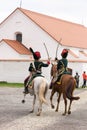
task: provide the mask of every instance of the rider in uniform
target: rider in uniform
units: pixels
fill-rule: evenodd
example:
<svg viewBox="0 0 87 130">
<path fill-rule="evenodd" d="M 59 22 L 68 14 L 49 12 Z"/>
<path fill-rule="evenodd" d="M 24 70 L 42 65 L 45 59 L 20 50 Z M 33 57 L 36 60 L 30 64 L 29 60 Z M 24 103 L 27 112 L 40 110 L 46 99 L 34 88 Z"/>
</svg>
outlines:
<svg viewBox="0 0 87 130">
<path fill-rule="evenodd" d="M 57 63 L 58 76 L 57 81 L 58 84 L 61 84 L 60 79 L 63 74 L 70 74 L 70 73 L 67 68 L 68 62 L 67 58 L 68 54 L 68 50 L 67 49 L 63 49 L 62 54 L 61 52 L 62 59 L 58 60 Z"/>
<path fill-rule="evenodd" d="M 29 48 L 29 49 L 33 55 L 34 61 L 34 63 L 31 63 L 29 69 L 29 70 L 31 73 L 34 72 L 30 78 L 29 79 L 25 88 L 25 89 L 24 93 L 28 93 L 28 85 L 32 86 L 30 85 L 32 85 L 32 81 L 35 77 L 40 76 L 42 76 L 42 67 L 48 67 L 50 63 L 50 60 L 48 59 L 47 63 L 42 63 L 44 62 L 40 61 L 41 55 L 39 51 L 34 52 L 32 48 Z"/>
</svg>

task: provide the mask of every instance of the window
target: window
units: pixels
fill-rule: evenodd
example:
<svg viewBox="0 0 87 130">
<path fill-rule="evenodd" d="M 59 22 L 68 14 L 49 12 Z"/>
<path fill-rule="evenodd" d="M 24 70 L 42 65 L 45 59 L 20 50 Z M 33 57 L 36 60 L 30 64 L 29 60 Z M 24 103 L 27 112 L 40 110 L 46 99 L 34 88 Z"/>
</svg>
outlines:
<svg viewBox="0 0 87 130">
<path fill-rule="evenodd" d="M 22 34 L 21 33 L 17 33 L 16 35 L 16 39 L 17 41 L 22 43 Z"/>
</svg>

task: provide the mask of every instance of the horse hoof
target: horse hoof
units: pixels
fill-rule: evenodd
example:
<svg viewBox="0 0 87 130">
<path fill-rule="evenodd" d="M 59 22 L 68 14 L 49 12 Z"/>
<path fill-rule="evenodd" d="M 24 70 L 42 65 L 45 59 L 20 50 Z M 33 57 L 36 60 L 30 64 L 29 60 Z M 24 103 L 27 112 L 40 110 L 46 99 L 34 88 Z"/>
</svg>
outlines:
<svg viewBox="0 0 87 130">
<path fill-rule="evenodd" d="M 53 106 L 55 105 L 50 106 L 52 107 L 52 109 L 56 108 Z"/>
<path fill-rule="evenodd" d="M 22 100 L 22 103 L 25 103 L 25 100 Z"/>
<path fill-rule="evenodd" d="M 67 114 L 65 113 L 61 114 L 64 116 Z"/>
<path fill-rule="evenodd" d="M 33 113 L 34 111 L 33 110 L 28 113 Z"/>
<path fill-rule="evenodd" d="M 58 110 L 55 110 L 55 112 L 58 112 Z"/>
<path fill-rule="evenodd" d="M 71 111 L 69 111 L 68 114 L 71 114 Z"/>
<path fill-rule="evenodd" d="M 37 113 L 37 116 L 40 116 L 40 113 Z"/>
</svg>

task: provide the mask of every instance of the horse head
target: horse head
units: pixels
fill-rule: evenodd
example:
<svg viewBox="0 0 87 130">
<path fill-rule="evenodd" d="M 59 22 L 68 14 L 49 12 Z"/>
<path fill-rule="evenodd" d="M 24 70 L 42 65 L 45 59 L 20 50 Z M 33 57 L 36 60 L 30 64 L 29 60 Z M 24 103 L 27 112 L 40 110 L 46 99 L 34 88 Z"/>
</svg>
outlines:
<svg viewBox="0 0 87 130">
<path fill-rule="evenodd" d="M 55 77 L 58 72 L 57 69 L 57 64 L 53 63 L 55 64 L 52 63 L 51 65 L 52 65 L 50 74 L 51 74 L 52 77 Z"/>
</svg>

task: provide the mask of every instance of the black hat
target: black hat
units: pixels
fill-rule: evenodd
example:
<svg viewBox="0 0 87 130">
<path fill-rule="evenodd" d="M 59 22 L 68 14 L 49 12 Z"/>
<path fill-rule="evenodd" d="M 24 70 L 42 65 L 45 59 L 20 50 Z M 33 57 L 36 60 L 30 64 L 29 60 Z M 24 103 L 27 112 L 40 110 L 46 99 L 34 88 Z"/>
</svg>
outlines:
<svg viewBox="0 0 87 130">
<path fill-rule="evenodd" d="M 30 48 L 30 50 L 32 53 L 35 60 L 37 60 L 41 58 L 41 55 L 39 51 L 34 52 L 32 48 Z"/>
</svg>

